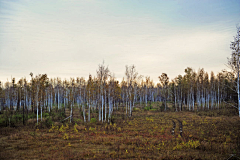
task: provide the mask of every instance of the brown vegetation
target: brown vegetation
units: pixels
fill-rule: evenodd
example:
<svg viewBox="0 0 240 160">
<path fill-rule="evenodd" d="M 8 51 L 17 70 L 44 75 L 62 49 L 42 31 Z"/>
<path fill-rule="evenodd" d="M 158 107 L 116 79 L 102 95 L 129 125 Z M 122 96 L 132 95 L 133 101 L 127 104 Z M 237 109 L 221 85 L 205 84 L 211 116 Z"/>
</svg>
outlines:
<svg viewBox="0 0 240 160">
<path fill-rule="evenodd" d="M 127 118 L 123 112 L 115 112 L 112 119 L 113 123 L 90 122 L 86 123 L 79 121 L 74 125 L 67 122 L 63 123 L 56 123 L 49 128 L 40 125 L 36 126 L 22 126 L 15 128 L 6 127 L 0 129 L 0 158 L 5 159 L 127 159 L 218 159 L 227 159 L 232 153 L 235 157 L 239 157 L 240 137 L 240 120 L 238 115 L 230 115 L 232 109 L 226 108 L 218 110 L 195 112 L 184 111 L 180 112 L 161 112 L 158 110 L 159 104 L 152 105 L 155 110 L 146 111 L 139 107 L 135 107 L 132 118 Z M 226 115 L 208 116 L 204 115 L 210 112 L 217 113 L 221 112 Z M 179 128 L 179 120 L 183 124 L 183 134 L 181 138 Z M 171 130 L 173 126 L 172 121 L 176 122 L 175 134 L 172 135 Z"/>
</svg>

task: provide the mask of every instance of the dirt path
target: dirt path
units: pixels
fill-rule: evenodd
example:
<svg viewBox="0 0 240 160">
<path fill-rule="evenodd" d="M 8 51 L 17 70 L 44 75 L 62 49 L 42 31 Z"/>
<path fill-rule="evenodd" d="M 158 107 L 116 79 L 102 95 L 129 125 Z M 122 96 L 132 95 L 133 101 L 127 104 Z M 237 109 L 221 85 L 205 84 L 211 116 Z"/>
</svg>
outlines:
<svg viewBox="0 0 240 160">
<path fill-rule="evenodd" d="M 182 138 L 183 130 L 183 126 L 181 121 L 180 120 L 175 118 L 178 122 L 179 124 L 179 133 Z M 176 122 L 173 120 L 172 119 L 173 126 L 171 132 L 172 135 L 175 135 Z"/>
<path fill-rule="evenodd" d="M 181 133 L 179 133 L 182 138 L 183 128 L 182 123 L 178 118 L 177 120 L 179 123 L 179 132 Z"/>
<path fill-rule="evenodd" d="M 172 120 L 173 125 L 172 132 L 171 130 L 172 135 L 176 135 L 175 134 L 176 123 Z"/>
</svg>

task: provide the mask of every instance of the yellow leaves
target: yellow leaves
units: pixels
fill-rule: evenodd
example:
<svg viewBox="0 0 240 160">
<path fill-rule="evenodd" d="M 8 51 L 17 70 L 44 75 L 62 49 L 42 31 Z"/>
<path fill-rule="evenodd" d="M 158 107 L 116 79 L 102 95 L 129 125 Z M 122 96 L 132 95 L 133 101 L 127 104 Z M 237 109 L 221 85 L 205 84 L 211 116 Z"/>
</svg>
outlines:
<svg viewBox="0 0 240 160">
<path fill-rule="evenodd" d="M 69 127 L 67 123 L 66 126 L 64 128 L 65 130 L 69 129 Z"/>
<path fill-rule="evenodd" d="M 183 143 L 177 144 L 174 148 L 173 146 L 173 150 L 180 150 L 184 148 L 191 149 L 189 148 L 194 149 L 195 149 L 200 146 L 200 142 L 198 141 L 194 141 L 190 140 L 186 143 L 182 142 Z"/>
<path fill-rule="evenodd" d="M 77 126 L 74 125 L 74 132 L 78 133 Z"/>
<path fill-rule="evenodd" d="M 165 129 L 166 128 L 162 127 L 160 132 L 163 133 L 164 133 Z"/>
<path fill-rule="evenodd" d="M 62 125 L 59 130 L 60 132 L 64 132 L 64 126 Z"/>
<path fill-rule="evenodd" d="M 186 144 L 190 145 L 191 148 L 197 148 L 199 145 L 200 147 L 200 145 L 199 141 L 195 141 L 189 140 L 190 141 Z"/>
<path fill-rule="evenodd" d="M 183 147 L 183 145 L 179 144 L 181 145 L 177 144 L 174 148 L 173 146 L 173 150 L 181 150 Z"/>
<path fill-rule="evenodd" d="M 187 122 L 183 120 L 182 123 L 184 125 L 188 124 L 187 123 Z"/>
<path fill-rule="evenodd" d="M 151 118 L 146 117 L 146 120 L 149 121 L 153 122 L 154 120 Z"/>
<path fill-rule="evenodd" d="M 105 125 L 105 129 L 107 129 L 108 128 L 108 124 L 106 123 Z"/>
<path fill-rule="evenodd" d="M 69 130 L 69 127 L 67 123 L 66 126 L 63 126 L 63 125 L 59 128 L 58 126 L 54 126 L 53 123 L 51 129 L 49 129 L 49 132 L 59 131 L 60 132 L 65 132 L 68 128 Z"/>
<path fill-rule="evenodd" d="M 70 148 L 72 146 L 69 142 L 68 145 Z"/>
<path fill-rule="evenodd" d="M 68 140 L 69 138 L 69 136 L 65 133 L 63 137 L 63 139 Z"/>
<path fill-rule="evenodd" d="M 119 127 L 118 126 L 117 131 L 121 132 L 121 127 Z"/>
<path fill-rule="evenodd" d="M 204 123 L 208 124 L 208 122 L 209 124 L 208 119 L 205 118 L 204 121 Z"/>
<path fill-rule="evenodd" d="M 127 153 L 128 153 L 127 149 L 126 152 Z"/>
<path fill-rule="evenodd" d="M 95 131 L 96 130 L 96 126 L 95 128 L 90 127 L 89 130 L 90 131 Z"/>
<path fill-rule="evenodd" d="M 156 149 L 160 150 L 165 148 L 164 144 L 165 146 L 165 143 L 163 142 L 158 145 L 159 147 Z"/>
</svg>

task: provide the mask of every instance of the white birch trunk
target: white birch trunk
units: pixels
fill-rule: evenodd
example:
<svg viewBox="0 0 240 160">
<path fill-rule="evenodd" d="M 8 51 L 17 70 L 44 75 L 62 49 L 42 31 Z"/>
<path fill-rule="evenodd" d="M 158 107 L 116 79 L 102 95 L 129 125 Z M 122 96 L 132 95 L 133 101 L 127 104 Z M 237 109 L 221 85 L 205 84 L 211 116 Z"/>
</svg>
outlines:
<svg viewBox="0 0 240 160">
<path fill-rule="evenodd" d="M 41 122 L 42 120 L 42 106 L 40 102 L 41 110 Z"/>
<path fill-rule="evenodd" d="M 107 119 L 106 120 L 107 109 L 106 96 L 106 89 L 105 92 L 105 122 Z"/>
<path fill-rule="evenodd" d="M 104 112 L 103 114 L 104 110 L 104 98 L 102 93 L 102 121 L 103 123 L 103 118 Z"/>
</svg>

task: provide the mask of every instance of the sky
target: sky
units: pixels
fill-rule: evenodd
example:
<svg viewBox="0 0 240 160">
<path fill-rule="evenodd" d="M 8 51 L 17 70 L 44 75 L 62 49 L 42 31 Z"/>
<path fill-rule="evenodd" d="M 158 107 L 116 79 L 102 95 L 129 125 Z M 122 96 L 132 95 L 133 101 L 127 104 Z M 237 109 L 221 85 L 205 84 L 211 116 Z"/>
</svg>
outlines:
<svg viewBox="0 0 240 160">
<path fill-rule="evenodd" d="M 96 71 L 99 65 L 103 63 L 114 73 L 116 79 L 121 80 L 125 75 L 125 66 L 135 65 L 139 75 L 150 76 L 155 82 L 159 82 L 158 78 L 162 73 L 166 73 L 171 79 L 184 74 L 184 68 L 191 67 L 196 71 L 200 68 L 204 68 L 209 74 L 212 70 L 216 74 L 226 68 L 227 60 L 231 53 L 230 44 L 236 34 L 236 26 L 240 24 L 240 0 L 234 0 L 126 0 L 13 0 L 0 0 L 0 81 L 4 82 L 11 81 L 11 77 L 15 77 L 17 81 L 24 76 L 30 81 L 30 71 L 34 74 L 46 74 L 51 78 L 58 77 L 65 79 L 80 77 L 88 78 L 89 74 L 96 76 Z"/>
</svg>

